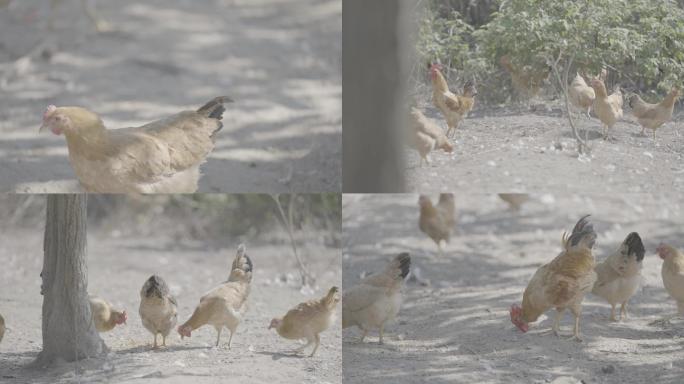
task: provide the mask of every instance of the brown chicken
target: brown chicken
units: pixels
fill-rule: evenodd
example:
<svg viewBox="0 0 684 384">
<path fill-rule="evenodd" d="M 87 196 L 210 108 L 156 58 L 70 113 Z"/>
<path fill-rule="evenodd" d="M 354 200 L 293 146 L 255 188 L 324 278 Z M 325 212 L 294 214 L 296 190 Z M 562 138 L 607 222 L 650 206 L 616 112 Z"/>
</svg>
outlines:
<svg viewBox="0 0 684 384">
<path fill-rule="evenodd" d="M 634 232 L 629 234 L 617 250 L 605 260 L 596 266 L 595 271 L 597 275 L 597 279 L 593 286 L 592 293 L 606 300 L 611 306 L 611 321 L 617 321 L 615 314 L 616 305 L 621 303 L 620 314 L 620 320 L 626 319 L 627 315 L 627 302 L 636 292 L 641 282 L 642 278 L 641 272 L 643 259 L 645 254 L 645 249 L 638 233 Z"/>
<path fill-rule="evenodd" d="M 49 106 L 44 115 L 41 130 L 48 128 L 56 135 L 64 134 L 67 142 L 70 162 L 81 184 L 87 192 L 110 193 L 192 193 L 196 191 L 200 175 L 200 166 L 214 147 L 215 134 L 222 128 L 222 113 L 226 110 L 222 104 L 233 101 L 226 97 L 217 97 L 196 111 L 185 111 L 140 127 L 108 130 L 98 115 L 81 107 L 61 107 Z"/>
<path fill-rule="evenodd" d="M 409 273 L 410 267 L 410 257 L 408 253 L 402 253 L 391 260 L 382 272 L 371 275 L 361 280 L 359 284 L 347 290 L 342 299 L 342 327 L 346 328 L 357 325 L 362 331 L 361 341 L 362 343 L 370 329 L 379 328 L 379 343 L 383 344 L 384 329 L 387 323 L 393 321 L 400 309 L 402 300 L 401 289 L 404 280 Z"/>
<path fill-rule="evenodd" d="M 217 332 L 216 346 L 218 347 L 222 328 L 227 328 L 230 332 L 228 347 L 230 349 L 233 336 L 247 309 L 247 299 L 249 295 L 253 268 L 251 259 L 247 256 L 245 247 L 242 243 L 238 248 L 228 280 L 201 297 L 199 304 L 190 318 L 182 325 L 177 328 L 182 340 L 185 337 L 191 337 L 191 332 L 205 325 L 213 325 Z"/>
<path fill-rule="evenodd" d="M 296 353 L 300 353 L 306 348 L 313 344 L 315 344 L 310 356 L 314 356 L 320 344 L 320 333 L 326 330 L 334 323 L 335 317 L 335 310 L 340 299 L 338 287 L 332 287 L 327 294 L 323 298 L 316 300 L 312 300 L 299 304 L 295 307 L 287 312 L 282 318 L 273 318 L 268 329 L 275 328 L 278 334 L 283 338 L 296 340 L 307 339 L 307 344 L 297 349 Z"/>
<path fill-rule="evenodd" d="M 524 332 L 528 332 L 529 323 L 537 320 L 539 316 L 554 307 L 558 311 L 552 327 L 553 334 L 559 335 L 559 324 L 565 310 L 570 309 L 575 318 L 573 336 L 576 340 L 581 341 L 579 321 L 581 312 L 581 305 L 585 294 L 591 291 L 596 279 L 595 264 L 592 250 L 596 237 L 593 227 L 587 220 L 588 215 L 579 220 L 570 235 L 564 233 L 562 239 L 563 250 L 555 259 L 539 268 L 528 284 L 523 295 L 522 308 L 514 303 L 510 310 L 511 322 Z"/>
<path fill-rule="evenodd" d="M 112 305 L 103 299 L 95 296 L 90 296 L 89 299 L 93 321 L 98 332 L 107 332 L 111 330 L 117 325 L 126 324 L 127 318 L 126 311 L 117 311 L 112 308 Z"/>
<path fill-rule="evenodd" d="M 661 274 L 665 288 L 671 297 L 676 301 L 679 315 L 684 317 L 684 254 L 677 249 L 669 245 L 661 244 L 657 249 L 658 255 L 664 260 L 663 262 Z"/>
<path fill-rule="evenodd" d="M 157 335 L 161 333 L 162 339 L 162 346 L 166 346 L 166 338 L 175 326 L 177 321 L 177 300 L 171 295 L 169 287 L 163 279 L 156 275 L 152 275 L 144 284 L 140 292 L 140 296 L 141 300 L 139 308 L 139 313 L 144 327 L 154 335 L 154 339 L 153 348 L 158 348 Z"/>
<path fill-rule="evenodd" d="M 523 204 L 529 200 L 529 195 L 524 193 L 500 193 L 498 195 L 500 199 L 507 203 L 512 210 L 516 211 L 520 211 Z"/>
<path fill-rule="evenodd" d="M 653 130 L 653 139 L 656 140 L 656 129 L 665 123 L 671 120 L 675 101 L 679 98 L 680 92 L 678 88 L 673 88 L 668 94 L 660 103 L 654 104 L 646 103 L 636 94 L 629 98 L 629 104 L 632 109 L 632 112 L 641 126 L 642 126 L 641 135 L 644 135 L 644 129 L 648 128 Z"/>
<path fill-rule="evenodd" d="M 609 97 L 604 82 L 598 78 L 593 78 L 591 81 L 591 85 L 595 92 L 595 98 L 593 104 L 593 110 L 603 124 L 604 128 L 603 134 L 605 139 L 608 139 L 610 131 L 617 121 L 623 116 L 623 112 L 622 108 L 623 104 L 623 97 L 621 92 L 619 86 L 616 86 L 614 91 Z"/>
<path fill-rule="evenodd" d="M 533 99 L 538 96 L 544 83 L 551 73 L 551 69 L 547 67 L 541 71 L 530 66 L 526 66 L 519 68 L 513 65 L 508 55 L 505 55 L 500 58 L 500 63 L 501 65 L 511 77 L 513 86 L 519 94 L 527 100 Z"/>
<path fill-rule="evenodd" d="M 1 314 L 0 317 L 0 343 L 2 340 L 5 332 L 6 326 L 5 328 L 5 323 L 4 319 Z"/>
<path fill-rule="evenodd" d="M 438 205 L 434 206 L 428 196 L 420 195 L 419 200 L 420 213 L 419 220 L 419 229 L 430 237 L 435 242 L 438 247 L 440 255 L 443 253 L 441 242 L 449 243 L 451 233 L 455 224 L 455 207 L 453 193 L 440 194 Z"/>
<path fill-rule="evenodd" d="M 407 143 L 409 147 L 416 150 L 419 153 L 420 159 L 421 157 L 419 166 L 422 167 L 424 161 L 427 165 L 431 165 L 431 159 L 429 155 L 435 148 L 436 142 L 433 138 L 421 132 L 417 131 L 411 130 L 408 135 Z"/>
<path fill-rule="evenodd" d="M 586 111 L 586 116 L 590 119 L 590 111 L 595 98 L 595 92 L 593 88 L 587 85 L 583 77 L 578 72 L 570 85 L 568 89 L 569 100 L 571 104 L 582 111 Z"/>
<path fill-rule="evenodd" d="M 435 140 L 435 148 L 443 150 L 445 152 L 449 153 L 453 152 L 453 145 L 451 144 L 441 128 L 431 121 L 417 108 L 411 108 L 411 118 L 412 130 L 425 134 Z"/>
<path fill-rule="evenodd" d="M 452 130 L 455 131 L 460 121 L 466 118 L 468 114 L 474 107 L 475 97 L 477 93 L 476 87 L 472 81 L 467 81 L 463 89 L 463 95 L 456 95 L 449 90 L 446 80 L 441 72 L 442 68 L 441 64 L 433 63 L 435 64 L 428 64 L 433 88 L 433 102 L 443 115 L 447 123 L 448 128 L 446 134 L 448 138 Z"/>
</svg>

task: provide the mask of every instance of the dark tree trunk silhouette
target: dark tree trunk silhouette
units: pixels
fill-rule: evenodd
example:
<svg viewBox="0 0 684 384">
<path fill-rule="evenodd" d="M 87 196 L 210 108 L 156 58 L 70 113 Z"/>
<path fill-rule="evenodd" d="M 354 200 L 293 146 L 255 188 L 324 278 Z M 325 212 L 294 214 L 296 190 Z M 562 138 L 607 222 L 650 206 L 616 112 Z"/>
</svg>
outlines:
<svg viewBox="0 0 684 384">
<path fill-rule="evenodd" d="M 48 365 L 57 359 L 71 361 L 102 355 L 108 350 L 95 328 L 92 319 L 88 297 L 86 251 L 86 216 L 87 194 L 72 194 L 70 195 L 48 195 L 47 200 L 47 210 L 44 241 L 44 259 L 41 291 L 43 295 L 42 320 L 43 349 L 34 363 L 41 366 Z"/>
<path fill-rule="evenodd" d="M 404 166 L 401 143 L 406 122 L 402 99 L 408 76 L 407 64 L 409 32 L 405 31 L 408 27 L 408 15 L 415 7 L 415 0 L 345 0 L 343 6 L 343 126 L 343 186 L 344 192 L 400 192 L 404 190 Z"/>
</svg>

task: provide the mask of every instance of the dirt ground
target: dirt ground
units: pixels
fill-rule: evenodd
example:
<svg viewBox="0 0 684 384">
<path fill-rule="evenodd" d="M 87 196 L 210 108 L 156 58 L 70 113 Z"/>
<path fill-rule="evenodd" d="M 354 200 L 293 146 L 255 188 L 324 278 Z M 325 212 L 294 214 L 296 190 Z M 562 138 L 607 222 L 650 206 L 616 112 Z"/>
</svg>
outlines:
<svg viewBox="0 0 684 384">
<path fill-rule="evenodd" d="M 684 132 L 680 124 L 684 111 L 680 111 L 673 121 L 657 129 L 657 141 L 653 141 L 650 129 L 645 137 L 639 135 L 641 129 L 626 108 L 624 120 L 617 123 L 611 131 L 616 140 L 604 141 L 601 135 L 601 122 L 596 118 L 580 120 L 581 136 L 586 132 L 592 149 L 591 155 L 579 157 L 576 142 L 572 136 L 567 118 L 562 115 L 559 105 L 542 105 L 546 110 L 535 112 L 520 112 L 524 109 L 476 109 L 459 127 L 455 136 L 455 148 L 453 153 L 435 151 L 431 153 L 432 165 L 419 167 L 419 157 L 416 151 L 406 150 L 407 190 L 421 193 L 464 190 L 477 193 L 524 192 L 548 191 L 552 192 L 605 193 L 630 193 L 684 191 Z M 423 106 L 427 116 L 446 129 L 446 124 L 441 114 L 429 103 Z M 557 143 L 561 143 L 562 149 L 557 148 Z"/>
<path fill-rule="evenodd" d="M 684 200 L 664 195 L 619 195 L 591 196 L 570 194 L 536 195 L 517 214 L 495 195 L 456 196 L 458 216 L 457 232 L 441 258 L 435 244 L 418 230 L 417 195 L 345 195 L 343 201 L 343 286 L 356 284 L 362 274 L 379 270 L 389 258 L 402 251 L 412 253 L 412 268 L 426 285 L 409 280 L 404 288 L 404 302 L 396 322 L 386 329 L 384 345 L 378 345 L 377 332 L 371 333 L 364 344 L 359 343 L 360 332 L 356 329 L 343 330 L 343 366 L 346 383 L 545 383 L 569 376 L 568 383 L 680 383 L 684 373 L 684 322 L 680 319 L 662 320 L 676 313 L 676 306 L 664 289 L 660 275 L 661 261 L 654 251 L 661 241 L 683 248 Z M 559 253 L 561 232 L 571 229 L 579 217 L 589 212 L 599 236 L 594 254 L 601 261 L 619 245 L 630 231 L 639 231 L 647 249 L 643 271 L 643 286 L 631 300 L 628 320 L 620 323 L 609 323 L 610 306 L 592 294 L 585 298 L 581 322 L 584 342 L 564 340 L 543 332 L 549 329 L 554 311 L 549 312 L 524 335 L 510 323 L 508 310 L 513 302 L 520 302 L 524 288 L 535 270 Z M 572 318 L 567 314 L 560 326 L 564 334 L 571 335 Z"/>
<path fill-rule="evenodd" d="M 217 95 L 229 94 L 235 101 L 224 115 L 224 130 L 219 134 L 216 148 L 202 167 L 201 192 L 308 192 L 339 191 L 341 187 L 341 0 L 207 0 L 95 1 L 101 18 L 109 24 L 111 30 L 98 34 L 80 7 L 80 0 L 67 0 L 57 9 L 54 32 L 47 32 L 48 1 L 16 0 L 8 8 L 0 11 L 0 192 L 38 192 L 78 191 L 79 187 L 69 162 L 64 138 L 38 133 L 43 112 L 48 104 L 84 106 L 100 114 L 108 127 L 115 128 L 139 125 L 187 109 L 195 109 Z"/>
<path fill-rule="evenodd" d="M 323 246 L 322 235 L 312 233 L 302 251 L 307 258 L 313 254 L 311 268 L 318 278 L 315 292 L 299 290 L 297 271 L 286 236 L 280 233 L 262 236 L 256 241 L 246 241 L 247 251 L 254 263 L 254 274 L 248 310 L 233 339 L 231 351 L 227 349 L 228 333 L 223 333 L 220 347 L 214 347 L 216 333 L 213 327 L 204 327 L 195 331 L 190 339 L 181 341 L 176 331 L 168 338 L 167 348 L 151 351 L 152 336 L 142 325 L 138 313 L 140 287 L 149 276 L 155 272 L 166 280 L 179 303 L 179 324 L 187 320 L 204 293 L 227 278 L 229 267 L 235 253 L 234 248 L 215 248 L 207 244 L 164 237 L 122 238 L 116 230 L 89 233 L 88 244 L 89 292 L 107 299 L 116 307 L 127 309 L 128 323 L 102 335 L 111 352 L 105 359 L 61 364 L 46 371 L 26 368 L 41 349 L 41 318 L 40 273 L 42 265 L 42 228 L 7 231 L 3 237 L 15 240 L 0 243 L 0 310 L 9 328 L 0 346 L 0 383 L 142 383 L 340 383 L 342 373 L 340 307 L 335 325 L 321 335 L 321 345 L 315 357 L 294 356 L 291 352 L 300 344 L 282 339 L 272 330 L 267 329 L 272 317 L 283 315 L 288 309 L 301 302 L 324 294 L 330 286 L 341 284 L 341 273 L 339 259 L 340 250 Z M 236 246 L 242 239 L 235 239 Z"/>
</svg>

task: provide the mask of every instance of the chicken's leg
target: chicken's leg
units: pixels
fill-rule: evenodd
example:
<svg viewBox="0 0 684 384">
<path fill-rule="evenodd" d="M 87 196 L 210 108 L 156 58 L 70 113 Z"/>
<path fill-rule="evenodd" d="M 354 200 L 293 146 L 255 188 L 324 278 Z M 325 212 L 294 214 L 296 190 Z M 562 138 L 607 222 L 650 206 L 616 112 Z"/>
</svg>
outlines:
<svg viewBox="0 0 684 384">
<path fill-rule="evenodd" d="M 317 350 L 320 344 L 320 337 L 317 333 L 315 336 L 315 345 L 312 352 L 309 357 L 313 357 Z"/>
<path fill-rule="evenodd" d="M 157 333 L 155 333 L 154 336 L 154 340 L 153 347 L 154 349 L 158 348 L 157 339 Z"/>
<path fill-rule="evenodd" d="M 616 322 L 617 320 L 615 314 L 615 310 L 616 306 L 615 304 L 611 304 L 611 310 L 610 321 Z"/>
<path fill-rule="evenodd" d="M 572 339 L 574 339 L 580 342 L 582 341 L 582 338 L 580 334 L 580 324 L 581 306 L 577 305 L 571 308 L 571 311 L 575 317 L 575 323 L 573 331 L 573 335 Z"/>
<path fill-rule="evenodd" d="M 383 338 L 384 330 L 384 323 L 382 323 L 379 328 L 379 344 L 384 344 Z"/>
<path fill-rule="evenodd" d="M 363 331 L 362 335 L 360 339 L 360 341 L 362 344 L 364 340 L 367 335 L 368 331 L 365 329 L 363 329 Z"/>
<path fill-rule="evenodd" d="M 621 304 L 620 313 L 620 320 L 623 321 L 627 319 L 627 303 L 626 301 Z"/>
<path fill-rule="evenodd" d="M 166 340 L 166 335 L 162 335 L 163 340 L 162 345 L 163 346 L 165 347 L 166 345 L 165 338 Z"/>
<path fill-rule="evenodd" d="M 302 352 L 311 345 L 314 344 L 314 340 L 307 338 L 307 343 L 304 345 L 300 347 L 295 350 L 295 354 L 298 354 Z"/>
<path fill-rule="evenodd" d="M 222 329 L 222 327 L 217 327 L 216 330 L 217 330 L 217 334 L 216 347 L 220 346 L 219 345 L 220 338 Z"/>
<path fill-rule="evenodd" d="M 565 310 L 564 308 L 560 309 L 557 308 L 557 312 L 556 316 L 552 325 L 552 331 L 556 336 L 560 336 L 559 329 L 560 322 L 563 316 L 563 314 Z"/>
<path fill-rule="evenodd" d="M 230 350 L 231 348 L 232 339 L 234 332 L 234 330 L 230 329 L 229 328 L 230 334 L 228 345 L 228 349 Z"/>
</svg>

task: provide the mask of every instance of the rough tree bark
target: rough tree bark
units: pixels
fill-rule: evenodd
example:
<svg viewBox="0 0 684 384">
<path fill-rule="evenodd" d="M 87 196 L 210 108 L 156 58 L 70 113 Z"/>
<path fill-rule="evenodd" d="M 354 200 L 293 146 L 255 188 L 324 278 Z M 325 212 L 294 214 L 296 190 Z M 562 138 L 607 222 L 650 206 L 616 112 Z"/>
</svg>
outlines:
<svg viewBox="0 0 684 384">
<path fill-rule="evenodd" d="M 403 126 L 407 123 L 402 101 L 408 76 L 408 15 L 415 7 L 415 0 L 345 0 L 343 6 L 343 125 L 343 184 L 344 192 L 357 193 L 388 192 L 400 192 L 404 190 L 404 164 L 401 151 Z"/>
<path fill-rule="evenodd" d="M 73 194 L 71 195 L 48 195 L 44 241 L 44 259 L 41 291 L 43 295 L 42 320 L 43 349 L 34 364 L 41 366 L 48 365 L 56 360 L 72 361 L 106 354 L 107 348 L 94 327 L 88 298 L 86 252 L 86 216 L 87 194 Z"/>
</svg>

